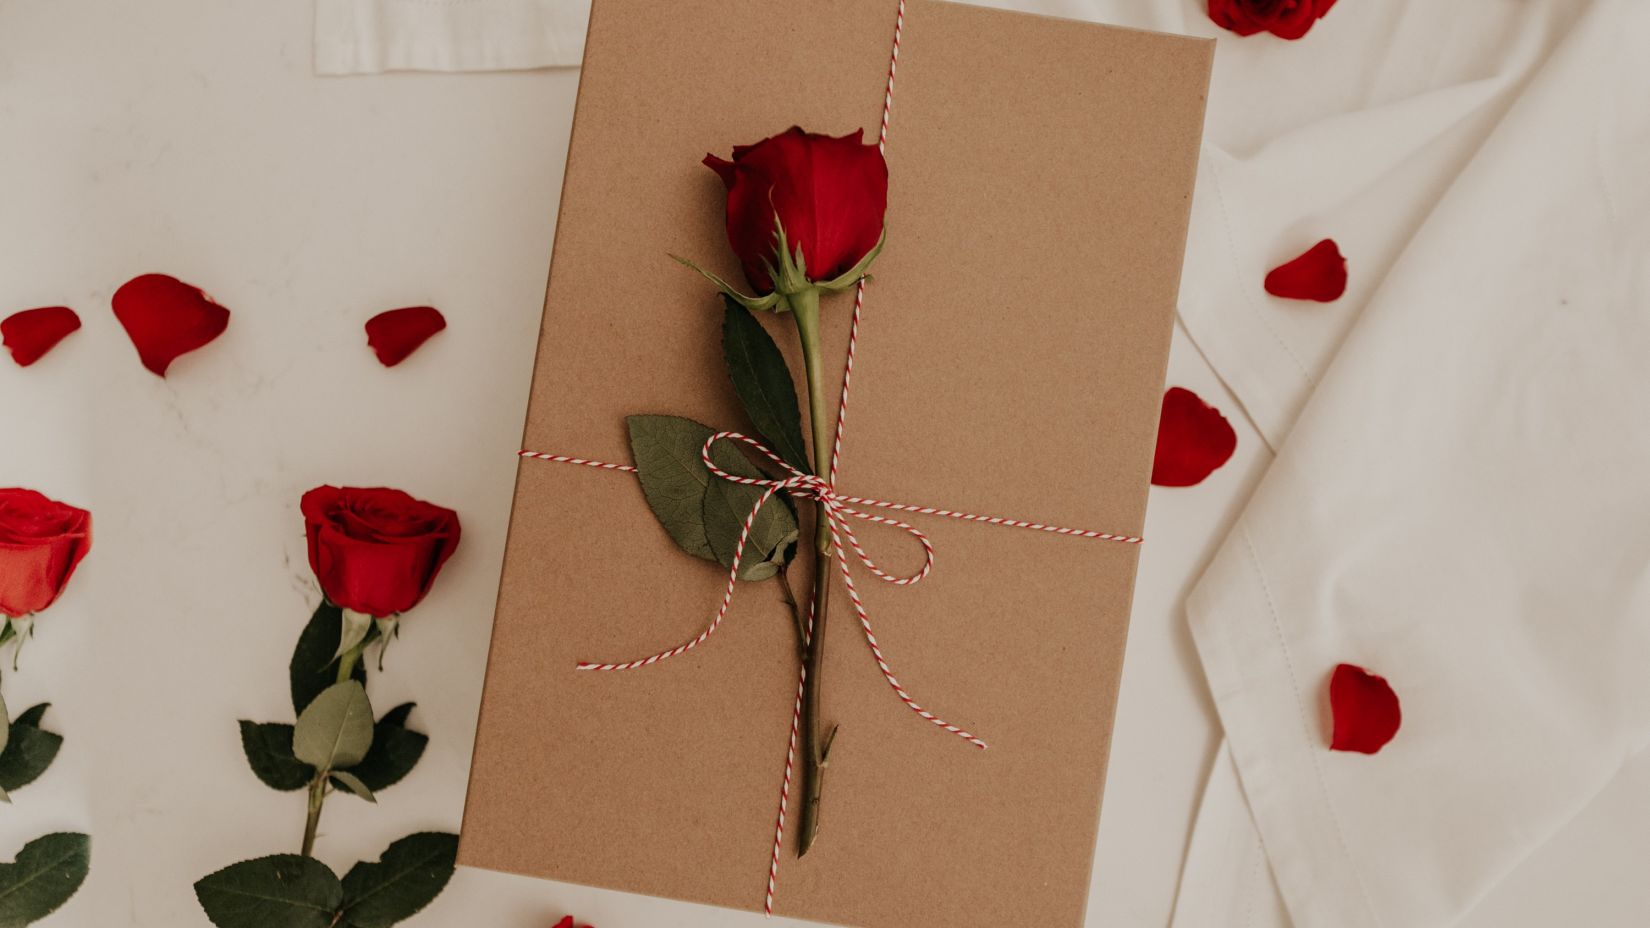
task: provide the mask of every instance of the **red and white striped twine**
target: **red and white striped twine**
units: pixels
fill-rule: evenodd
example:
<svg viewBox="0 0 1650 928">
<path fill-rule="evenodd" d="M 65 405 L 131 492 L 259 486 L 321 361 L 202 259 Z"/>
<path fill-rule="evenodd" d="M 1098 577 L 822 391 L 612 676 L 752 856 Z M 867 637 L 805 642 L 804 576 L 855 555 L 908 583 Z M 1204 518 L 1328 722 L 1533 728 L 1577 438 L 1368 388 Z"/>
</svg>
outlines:
<svg viewBox="0 0 1650 928">
<path fill-rule="evenodd" d="M 988 745 L 974 734 L 927 711 L 903 688 L 881 650 L 849 566 L 848 550 L 877 578 L 899 586 L 913 585 L 928 576 L 935 564 L 935 549 L 925 533 L 905 521 L 864 511 L 863 507 L 1025 529 L 1082 538 L 1138 545 L 1143 539 L 1137 536 L 1062 527 L 1034 522 L 837 494 L 835 485 L 840 466 L 850 388 L 867 283 L 862 279 L 856 288 L 842 390 L 828 476 L 821 477 L 796 470 L 759 441 L 729 430 L 712 435 L 700 450 L 703 462 L 717 478 L 764 489 L 744 521 L 718 611 L 700 635 L 676 647 L 641 659 L 617 663 L 580 662 L 576 668 L 585 671 L 625 671 L 645 667 L 692 650 L 710 638 L 725 619 L 733 599 L 745 546 L 758 512 L 776 493 L 787 492 L 794 498 L 816 500 L 828 521 L 834 556 L 869 649 L 886 682 L 904 704 L 925 721 L 982 749 Z M 884 571 L 865 550 L 851 527 L 851 518 L 899 528 L 917 540 L 923 549 L 924 563 L 914 574 L 896 575 Z M 772 915 L 800 734 L 806 677 L 805 665 L 798 679 L 764 906 L 765 914 Z M 786 475 L 777 479 L 743 477 L 723 471 L 714 462 L 709 451 L 718 440 L 740 441 L 773 462 Z M 885 152 L 892 109 L 893 93 L 905 18 L 905 0 L 899 0 L 878 142 Z M 522 450 L 522 458 L 577 465 L 636 474 L 635 466 Z M 805 644 L 811 643 L 815 620 L 811 604 L 804 630 Z"/>
</svg>

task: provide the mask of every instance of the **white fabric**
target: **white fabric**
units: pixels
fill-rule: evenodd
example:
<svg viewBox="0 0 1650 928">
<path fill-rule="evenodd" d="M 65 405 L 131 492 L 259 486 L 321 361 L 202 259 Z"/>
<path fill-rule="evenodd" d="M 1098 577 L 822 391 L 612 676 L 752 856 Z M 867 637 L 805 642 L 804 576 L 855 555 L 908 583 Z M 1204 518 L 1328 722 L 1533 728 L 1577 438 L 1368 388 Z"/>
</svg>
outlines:
<svg viewBox="0 0 1650 928">
<path fill-rule="evenodd" d="M 581 62 L 590 0 L 315 0 L 315 70 L 328 75 L 364 74 L 396 70 L 457 71 L 489 71 L 577 65 Z"/>
<path fill-rule="evenodd" d="M 1507 16 L 1502 59 L 1482 77 L 1301 126 L 1244 157 L 1209 151 L 1198 195 L 1182 313 L 1189 330 L 1279 452 L 1276 461 L 1189 600 L 1188 613 L 1230 748 L 1211 777 L 1182 890 L 1176 925 L 1200 928 L 1242 908 L 1258 882 L 1239 800 L 1245 803 L 1294 926 L 1431 928 L 1456 923 L 1503 876 L 1576 814 L 1650 737 L 1650 416 L 1650 170 L 1650 3 L 1600 0 L 1591 4 L 1408 3 L 1445 36 L 1481 14 Z M 1376 757 L 1328 752 L 1324 682 L 1341 660 L 1387 675 L 1405 703 L 1405 725 Z M 1342 305 L 1284 304 L 1258 291 L 1264 269 L 1328 234 L 1351 255 L 1354 287 Z"/>
</svg>

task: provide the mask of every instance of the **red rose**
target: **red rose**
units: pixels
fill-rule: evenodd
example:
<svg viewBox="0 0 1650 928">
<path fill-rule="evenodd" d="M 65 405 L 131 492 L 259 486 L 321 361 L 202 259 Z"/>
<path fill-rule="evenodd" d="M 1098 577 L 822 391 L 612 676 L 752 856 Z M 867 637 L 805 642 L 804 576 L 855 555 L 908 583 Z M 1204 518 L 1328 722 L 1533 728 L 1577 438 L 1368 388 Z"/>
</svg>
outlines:
<svg viewBox="0 0 1650 928">
<path fill-rule="evenodd" d="M 727 187 L 726 225 L 729 241 L 753 287 L 761 294 L 775 290 L 772 271 L 780 273 L 782 286 L 796 251 L 801 250 L 800 276 L 815 283 L 834 281 L 857 270 L 878 249 L 883 233 L 888 191 L 888 167 L 878 146 L 862 144 L 862 130 L 836 139 L 794 128 L 753 145 L 733 147 L 731 162 L 708 154 L 703 162 L 717 172 Z M 791 251 L 783 255 L 775 248 L 782 233 Z"/>
<path fill-rule="evenodd" d="M 44 610 L 58 598 L 79 563 L 91 547 L 91 520 L 89 512 L 51 499 L 35 491 L 17 488 L 0 489 L 0 616 L 22 617 Z"/>
<path fill-rule="evenodd" d="M 300 507 L 305 520 L 310 564 L 328 599 L 339 606 L 382 619 L 411 609 L 427 595 L 437 574 L 460 542 L 460 524 L 456 512 L 414 498 L 399 490 L 383 488 L 343 488 L 320 486 L 303 495 Z"/>
<path fill-rule="evenodd" d="M 1244 36 L 1266 31 L 1280 38 L 1292 40 L 1301 38 L 1308 32 L 1316 21 L 1327 13 L 1336 0 L 1208 0 L 1208 16 L 1219 26 Z"/>
</svg>

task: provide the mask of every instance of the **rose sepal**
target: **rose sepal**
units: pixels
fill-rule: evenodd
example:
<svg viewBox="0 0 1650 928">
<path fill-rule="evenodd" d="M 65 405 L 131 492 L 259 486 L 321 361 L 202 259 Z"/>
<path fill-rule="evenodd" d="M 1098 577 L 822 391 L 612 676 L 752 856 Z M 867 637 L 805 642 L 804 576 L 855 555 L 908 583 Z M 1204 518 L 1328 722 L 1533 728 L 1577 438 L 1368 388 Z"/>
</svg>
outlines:
<svg viewBox="0 0 1650 928">
<path fill-rule="evenodd" d="M 674 260 L 700 274 L 710 281 L 720 292 L 752 312 L 765 311 L 784 311 L 776 308 L 781 301 L 781 295 L 776 291 L 761 297 L 748 296 L 740 292 L 719 276 L 700 267 L 689 259 L 671 253 Z"/>
<path fill-rule="evenodd" d="M 869 265 L 880 253 L 885 245 L 887 229 L 885 224 L 883 231 L 876 244 L 856 265 L 834 279 L 813 284 L 818 288 L 828 292 L 841 292 L 855 287 L 861 280 L 871 278 L 867 272 Z"/>
</svg>

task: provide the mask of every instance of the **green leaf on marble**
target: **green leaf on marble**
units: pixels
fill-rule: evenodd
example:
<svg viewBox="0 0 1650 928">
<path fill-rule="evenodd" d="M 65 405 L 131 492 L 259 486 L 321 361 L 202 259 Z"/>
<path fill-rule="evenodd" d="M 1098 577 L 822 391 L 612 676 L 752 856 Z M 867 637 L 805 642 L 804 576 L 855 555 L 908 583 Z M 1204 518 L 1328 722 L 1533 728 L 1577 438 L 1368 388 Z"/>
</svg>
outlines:
<svg viewBox="0 0 1650 928">
<path fill-rule="evenodd" d="M 39 725 L 49 704 L 41 703 L 27 710 L 11 723 L 9 737 L 0 753 L 0 790 L 11 792 L 34 781 L 47 769 L 55 758 L 63 742 L 62 735 L 41 729 Z"/>
<path fill-rule="evenodd" d="M 377 862 L 361 862 L 354 865 L 343 879 L 345 921 L 354 928 L 387 928 L 416 914 L 436 898 L 445 887 L 455 869 L 458 835 L 426 832 L 410 835 L 391 844 Z"/>
<path fill-rule="evenodd" d="M 375 793 L 395 784 L 405 777 L 419 761 L 428 743 L 427 735 L 406 728 L 407 719 L 415 705 L 409 701 L 390 710 L 374 725 L 373 744 L 361 762 L 348 769 L 366 786 Z"/>
<path fill-rule="evenodd" d="M 321 770 L 350 767 L 360 762 L 369 751 L 373 738 L 373 723 L 370 702 L 361 684 L 352 679 L 332 686 L 321 692 L 300 715 L 294 730 L 293 755 L 299 760 Z"/>
<path fill-rule="evenodd" d="M 240 719 L 240 735 L 244 753 L 253 772 L 264 784 L 278 791 L 292 791 L 305 788 L 315 776 L 315 768 L 297 759 L 293 753 L 294 725 L 279 723 L 256 723 Z"/>
<path fill-rule="evenodd" d="M 351 772 L 344 770 L 332 770 L 330 779 L 341 788 L 371 803 L 376 804 L 377 800 L 371 789 Z"/>
<path fill-rule="evenodd" d="M 194 886 L 199 903 L 210 921 L 219 928 L 335 928 L 343 904 L 344 890 L 336 875 L 325 865 L 311 857 L 283 854 L 239 862 L 202 878 Z"/>
<path fill-rule="evenodd" d="M 58 909 L 76 893 L 88 875 L 90 859 L 90 837 L 76 833 L 52 833 L 33 840 L 22 848 L 14 862 L 0 864 L 0 928 L 20 928 L 40 920 Z"/>
</svg>

